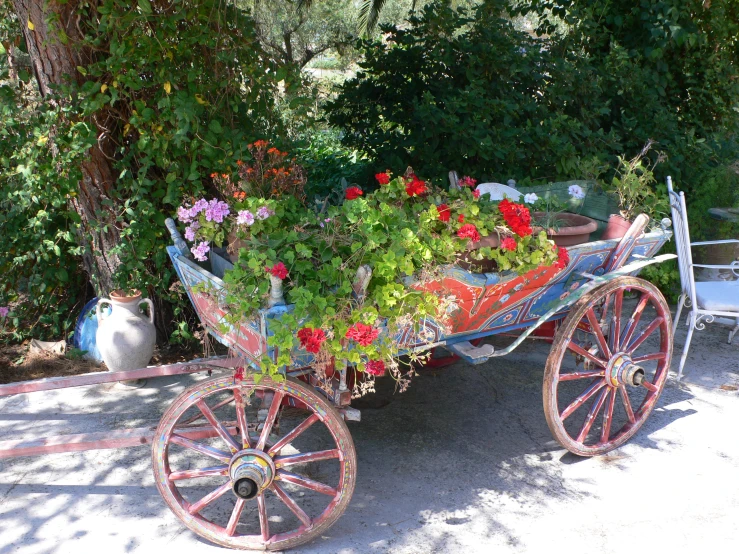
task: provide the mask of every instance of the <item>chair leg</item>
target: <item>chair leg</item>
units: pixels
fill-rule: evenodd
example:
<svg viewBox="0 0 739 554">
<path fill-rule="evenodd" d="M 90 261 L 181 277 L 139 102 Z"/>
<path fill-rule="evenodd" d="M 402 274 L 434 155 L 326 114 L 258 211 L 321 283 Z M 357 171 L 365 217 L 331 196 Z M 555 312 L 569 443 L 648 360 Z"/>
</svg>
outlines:
<svg viewBox="0 0 739 554">
<path fill-rule="evenodd" d="M 728 340 L 728 344 L 732 343 L 733 338 L 739 329 L 739 318 L 736 319 L 736 324 L 732 329 L 729 334 Z"/>
<path fill-rule="evenodd" d="M 682 310 L 684 306 L 686 298 L 686 294 L 680 294 L 679 300 L 676 313 L 673 322 L 673 337 L 675 333 L 678 325 Z"/>
<path fill-rule="evenodd" d="M 696 311 L 691 311 L 689 315 L 689 328 L 679 366 L 678 377 L 677 376 L 678 383 L 681 379 L 683 370 L 686 360 L 690 344 L 695 327 L 696 319 Z"/>
</svg>

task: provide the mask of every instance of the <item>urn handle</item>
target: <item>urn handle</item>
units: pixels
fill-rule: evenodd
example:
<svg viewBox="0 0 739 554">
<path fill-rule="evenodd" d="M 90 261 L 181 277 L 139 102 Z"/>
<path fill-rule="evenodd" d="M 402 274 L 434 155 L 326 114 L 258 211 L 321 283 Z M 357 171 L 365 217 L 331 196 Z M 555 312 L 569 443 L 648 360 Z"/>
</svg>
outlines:
<svg viewBox="0 0 739 554">
<path fill-rule="evenodd" d="M 142 303 L 146 303 L 149 307 L 149 315 L 148 315 L 150 323 L 153 325 L 154 323 L 154 305 L 151 299 L 150 298 L 146 298 L 141 300 L 140 299 L 139 306 L 140 307 Z"/>
<path fill-rule="evenodd" d="M 106 312 L 103 312 L 101 308 L 103 304 L 109 304 L 111 307 L 113 304 L 111 300 L 107 298 L 100 298 L 96 305 L 96 313 L 98 322 L 102 322 L 107 316 Z"/>
</svg>

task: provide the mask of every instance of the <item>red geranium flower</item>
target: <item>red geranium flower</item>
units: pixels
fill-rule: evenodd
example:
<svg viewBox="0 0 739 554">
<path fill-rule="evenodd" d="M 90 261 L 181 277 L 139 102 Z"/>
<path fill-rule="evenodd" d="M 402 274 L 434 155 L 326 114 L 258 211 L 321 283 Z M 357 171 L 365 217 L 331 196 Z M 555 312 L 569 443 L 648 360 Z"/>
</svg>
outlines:
<svg viewBox="0 0 739 554">
<path fill-rule="evenodd" d="M 558 269 L 562 269 L 566 268 L 570 261 L 569 254 L 566 248 L 562 247 L 556 247 L 558 254 L 558 260 L 553 265 Z"/>
<path fill-rule="evenodd" d="M 479 190 L 474 190 L 472 193 L 474 198 L 477 199 L 479 199 L 480 195 L 481 194 Z"/>
<path fill-rule="evenodd" d="M 445 204 L 441 204 L 437 206 L 438 215 L 439 214 L 438 218 L 443 222 L 449 222 L 451 213 L 449 206 Z"/>
<path fill-rule="evenodd" d="M 501 242 L 500 247 L 504 250 L 512 251 L 516 249 L 517 245 L 516 240 L 511 237 L 505 237 Z"/>
<path fill-rule="evenodd" d="M 279 262 L 270 267 L 265 267 L 266 271 L 274 276 L 279 278 L 283 280 L 288 276 L 288 271 L 286 267 L 283 262 Z"/>
<path fill-rule="evenodd" d="M 387 172 L 375 174 L 376 179 L 380 185 L 385 185 L 389 183 L 390 181 L 390 175 Z"/>
<path fill-rule="evenodd" d="M 358 187 L 350 187 L 346 189 L 345 194 L 345 198 L 348 200 L 353 200 L 363 195 L 363 191 Z"/>
<path fill-rule="evenodd" d="M 472 224 L 465 224 L 458 230 L 457 235 L 461 238 L 468 238 L 475 242 L 480 241 L 481 237 L 476 227 Z"/>
<path fill-rule="evenodd" d="M 380 330 L 372 327 L 372 326 L 361 323 L 356 323 L 347 330 L 345 337 L 354 340 L 362 346 L 368 346 L 380 335 Z"/>
<path fill-rule="evenodd" d="M 427 190 L 425 182 L 420 180 L 414 175 L 411 182 L 406 182 L 406 190 L 407 194 L 411 197 L 420 195 L 424 194 Z"/>
<path fill-rule="evenodd" d="M 326 340 L 326 336 L 323 330 L 319 328 L 315 329 L 314 328 L 304 327 L 298 331 L 297 336 L 300 341 L 301 345 L 307 352 L 314 353 L 318 353 L 321 347 L 322 343 Z"/>
<path fill-rule="evenodd" d="M 472 188 L 476 186 L 477 182 L 477 180 L 471 177 L 467 176 L 463 176 L 459 181 L 459 186 L 464 186 Z"/>
<path fill-rule="evenodd" d="M 500 202 L 498 207 L 506 223 L 511 229 L 515 233 L 521 237 L 525 237 L 531 235 L 533 231 L 530 225 L 531 221 L 531 216 L 529 210 L 524 205 L 514 203 L 506 198 Z"/>
<path fill-rule="evenodd" d="M 458 221 L 459 223 L 463 223 L 465 218 L 463 214 L 460 214 L 458 217 Z"/>
<path fill-rule="evenodd" d="M 385 371 L 385 363 L 381 360 L 368 360 L 365 365 L 365 371 L 371 375 L 380 376 L 384 375 Z"/>
</svg>

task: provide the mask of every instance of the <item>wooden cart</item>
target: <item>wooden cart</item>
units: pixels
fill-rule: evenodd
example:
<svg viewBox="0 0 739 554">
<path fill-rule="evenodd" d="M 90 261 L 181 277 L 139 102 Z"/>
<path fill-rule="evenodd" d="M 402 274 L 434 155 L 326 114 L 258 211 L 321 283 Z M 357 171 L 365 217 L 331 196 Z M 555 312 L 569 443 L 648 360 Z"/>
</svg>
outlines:
<svg viewBox="0 0 739 554">
<path fill-rule="evenodd" d="M 167 250 L 205 329 L 228 348 L 231 356 L 121 372 L 102 372 L 72 377 L 44 379 L 0 386 L 0 396 L 158 376 L 219 371 L 217 376 L 198 382 L 175 399 L 155 429 L 140 429 L 0 443 L 0 458 L 110 448 L 150 445 L 156 486 L 169 507 L 188 528 L 209 541 L 235 549 L 273 550 L 291 548 L 319 536 L 340 517 L 350 503 L 357 476 L 356 450 L 345 421 L 361 419 L 358 410 L 351 408 L 352 386 L 362 376 L 349 367 L 334 367 L 316 374 L 310 353 L 295 352 L 296 366 L 285 368 L 287 379 L 279 383 L 258 373 L 261 355 L 277 355 L 268 344 L 274 320 L 292 308 L 281 301 L 281 291 L 273 289 L 270 304 L 257 317 L 238 326 L 228 325 L 222 299 L 223 282 L 194 261 L 171 220 L 167 222 L 175 244 Z M 666 219 L 660 229 L 646 233 L 647 217 L 639 217 L 624 239 L 592 242 L 569 248 L 570 260 L 567 268 L 541 267 L 524 275 L 474 274 L 453 266 L 444 270 L 442 278 L 422 286 L 454 293 L 456 304 L 446 327 L 427 320 L 420 329 L 406 329 L 394 337 L 405 351 L 434 348 L 429 364 L 440 365 L 462 359 L 475 365 L 509 353 L 529 337 L 552 342 L 545 370 L 543 392 L 544 415 L 555 438 L 572 453 L 585 456 L 602 454 L 624 443 L 644 424 L 664 388 L 671 360 L 673 342 L 670 309 L 656 286 L 635 276 L 646 265 L 675 257 L 654 255 L 671 236 Z M 492 335 L 511 337 L 511 343 L 499 350 L 481 340 Z"/>
</svg>

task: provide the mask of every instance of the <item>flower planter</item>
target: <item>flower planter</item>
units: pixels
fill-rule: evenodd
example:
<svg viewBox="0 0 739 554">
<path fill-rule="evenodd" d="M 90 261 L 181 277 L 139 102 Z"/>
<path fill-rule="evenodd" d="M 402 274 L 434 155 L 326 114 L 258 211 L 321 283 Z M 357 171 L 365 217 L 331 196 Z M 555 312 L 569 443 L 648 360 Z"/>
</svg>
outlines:
<svg viewBox="0 0 739 554">
<path fill-rule="evenodd" d="M 489 273 L 497 271 L 497 263 L 493 260 L 471 260 L 467 254 L 462 254 L 455 264 L 463 269 L 468 270 L 474 269 L 475 273 Z M 475 250 L 485 247 L 498 248 L 500 243 L 500 238 L 497 233 L 491 235 L 483 236 L 480 241 L 474 242 L 468 247 L 468 251 Z"/>
<path fill-rule="evenodd" d="M 601 238 L 604 240 L 620 238 L 623 237 L 631 226 L 631 222 L 625 219 L 619 214 L 612 214 L 609 218 L 607 226 Z"/>
<path fill-rule="evenodd" d="M 551 228 L 547 230 L 547 237 L 554 241 L 557 246 L 570 246 L 589 242 L 590 238 L 590 234 L 597 230 L 598 225 L 596 221 L 583 215 L 567 213 L 561 213 L 558 217 L 562 220 L 563 225 L 557 229 Z M 534 212 L 534 219 L 541 218 L 547 215 L 543 212 Z"/>
<path fill-rule="evenodd" d="M 234 264 L 228 253 L 226 248 L 221 248 L 213 247 L 209 252 L 209 258 L 211 266 L 211 271 L 213 275 L 222 279 L 224 276 L 225 272 L 233 268 Z"/>
</svg>

